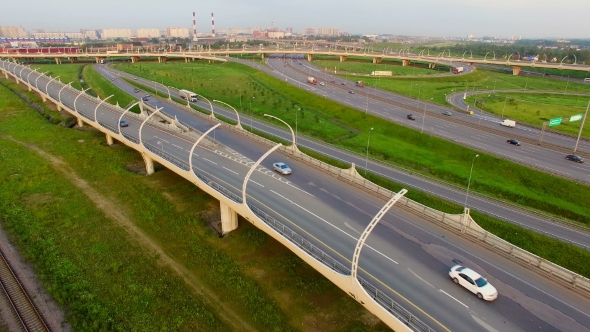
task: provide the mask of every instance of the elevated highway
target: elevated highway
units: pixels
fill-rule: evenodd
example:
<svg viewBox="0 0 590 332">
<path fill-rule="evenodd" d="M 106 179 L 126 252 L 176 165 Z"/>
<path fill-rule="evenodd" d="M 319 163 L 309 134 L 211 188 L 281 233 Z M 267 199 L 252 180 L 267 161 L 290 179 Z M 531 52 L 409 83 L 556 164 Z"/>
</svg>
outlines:
<svg viewBox="0 0 590 332">
<path fill-rule="evenodd" d="M 384 203 L 383 197 L 372 195 L 347 182 L 328 175 L 284 150 L 281 154 L 271 154 L 259 168 L 254 163 L 268 148 L 262 141 L 242 131 L 225 126 L 216 129 L 214 138 L 201 145 L 195 145 L 200 134 L 218 122 L 213 118 L 196 117 L 193 111 L 161 100 L 141 107 L 153 118 L 160 112 L 172 117 L 184 114 L 193 130 L 187 134 L 181 130 L 159 124 L 139 115 L 124 114 L 122 109 L 107 105 L 101 100 L 90 97 L 55 80 L 25 68 L 2 61 L 1 66 L 5 72 L 73 114 L 85 125 L 91 125 L 110 137 L 140 152 L 149 168 L 150 162 L 157 161 L 179 174 L 219 200 L 229 217 L 225 222 L 228 228 L 237 227 L 230 215 L 237 213 L 278 240 L 398 331 L 408 329 L 379 305 L 352 280 L 345 267 L 349 266 L 358 237 Z M 414 213 L 394 206 L 370 235 L 359 261 L 360 277 L 394 299 L 436 331 L 522 331 L 539 330 L 587 331 L 590 324 L 590 301 L 573 291 L 553 282 L 510 260 L 475 244 L 462 236 L 439 227 Z M 485 303 L 453 284 L 445 272 L 458 260 L 484 274 L 500 290 L 500 297 L 494 303 Z M 294 175 L 288 178 L 274 175 L 267 170 L 271 162 L 284 160 L 294 168 Z M 251 164 L 256 167 L 245 192 L 240 189 Z M 118 128 L 120 117 L 129 122 L 129 127 Z M 304 250 L 291 239 L 299 241 L 312 250 Z M 325 265 L 326 254 L 334 258 L 330 265 Z M 412 330 L 417 330 L 417 324 L 412 324 Z"/>
<path fill-rule="evenodd" d="M 465 62 L 472 66 L 479 64 L 509 66 L 513 68 L 513 74 L 518 75 L 523 67 L 584 71 L 590 72 L 590 66 L 577 64 L 541 62 L 537 61 L 524 61 L 508 59 L 504 60 L 484 57 L 485 59 L 444 56 L 444 52 L 436 56 L 424 55 L 424 51 L 419 54 L 384 52 L 377 52 L 334 49 L 330 47 L 285 47 L 278 44 L 276 48 L 272 47 L 246 48 L 233 49 L 228 47 L 221 49 L 204 49 L 196 51 L 164 51 L 140 50 L 115 54 L 106 51 L 96 52 L 87 52 L 87 50 L 79 50 L 77 54 L 61 53 L 44 54 L 40 53 L 0 53 L 0 57 L 15 59 L 53 58 L 57 63 L 61 63 L 62 59 L 69 59 L 74 62 L 78 58 L 94 58 L 98 62 L 109 57 L 129 57 L 133 62 L 138 61 L 143 57 L 156 57 L 160 62 L 172 57 L 183 58 L 186 62 L 192 59 L 223 60 L 219 57 L 228 57 L 232 55 L 258 55 L 262 57 L 274 54 L 305 54 L 310 62 L 314 56 L 327 55 L 337 57 L 341 61 L 346 61 L 347 57 L 363 57 L 372 59 L 374 63 L 379 63 L 383 60 L 394 60 L 401 61 L 404 66 L 408 65 L 412 62 L 420 62 L 432 64 L 443 64 L 453 66 L 457 62 Z"/>
</svg>

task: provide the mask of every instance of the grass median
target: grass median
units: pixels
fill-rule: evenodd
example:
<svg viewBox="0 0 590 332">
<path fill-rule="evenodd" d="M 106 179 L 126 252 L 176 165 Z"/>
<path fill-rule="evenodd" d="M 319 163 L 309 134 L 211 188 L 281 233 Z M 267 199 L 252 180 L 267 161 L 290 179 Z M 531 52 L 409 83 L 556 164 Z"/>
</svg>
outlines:
<svg viewBox="0 0 590 332">
<path fill-rule="evenodd" d="M 366 154 L 368 129 L 372 128 L 369 153 L 373 158 L 405 168 L 413 172 L 434 177 L 450 183 L 466 186 L 471 160 L 476 153 L 480 155 L 474 169 L 471 187 L 475 191 L 585 224 L 590 224 L 590 192 L 586 186 L 538 171 L 443 140 L 375 117 L 296 88 L 282 81 L 241 64 L 229 63 L 221 66 L 197 63 L 146 64 L 122 64 L 115 67 L 150 80 L 156 76 L 167 85 L 193 90 L 211 99 L 215 98 L 236 106 L 239 111 L 266 121 L 261 115 L 268 112 L 281 118 L 295 128 L 294 107 L 303 109 L 305 116 L 298 116 L 298 131 L 355 152 Z M 309 127 L 302 119 L 308 118 L 318 116 L 320 126 Z M 274 101 L 278 104 L 288 108 L 274 107 Z"/>
<path fill-rule="evenodd" d="M 564 118 L 560 125 L 552 127 L 551 129 L 577 135 L 579 131 L 581 123 L 581 119 L 575 122 L 568 122 L 571 116 L 584 113 L 588 104 L 590 96 L 583 96 L 556 94 L 545 94 L 505 93 L 491 93 L 491 94 L 468 96 L 466 101 L 470 106 L 475 106 L 481 110 L 520 122 L 541 126 L 546 122 L 553 118 Z M 582 135 L 590 138 L 590 126 L 585 126 Z"/>
<path fill-rule="evenodd" d="M 360 330 L 377 331 L 387 329 L 362 307 L 280 244 L 241 218 L 240 228 L 221 240 L 208 229 L 209 222 L 218 213 L 218 202 L 171 171 L 160 168 L 153 176 L 143 177 L 127 170 L 128 166 L 143 164 L 140 155 L 123 145 L 104 146 L 104 135 L 93 131 L 73 130 L 49 124 L 0 86 L 0 129 L 3 133 L 0 137 L 0 218 L 19 247 L 34 263 L 48 290 L 63 306 L 71 310 L 71 320 L 76 329 L 132 330 L 140 326 L 147 330 L 245 330 L 241 324 L 220 318 L 230 311 L 255 330 L 280 331 L 311 330 L 340 331 Z M 137 236 L 126 232 L 127 228 L 104 216 L 95 202 L 87 199 L 82 192 L 53 170 L 51 164 L 22 145 L 12 142 L 8 136 L 57 157 L 79 177 L 113 204 L 140 230 L 180 267 L 189 271 L 181 276 L 161 262 L 162 257 L 144 249 L 136 241 Z M 200 285 L 201 293 L 188 286 L 185 278 Z M 205 291 L 215 294 L 219 301 L 210 300 Z"/>
</svg>

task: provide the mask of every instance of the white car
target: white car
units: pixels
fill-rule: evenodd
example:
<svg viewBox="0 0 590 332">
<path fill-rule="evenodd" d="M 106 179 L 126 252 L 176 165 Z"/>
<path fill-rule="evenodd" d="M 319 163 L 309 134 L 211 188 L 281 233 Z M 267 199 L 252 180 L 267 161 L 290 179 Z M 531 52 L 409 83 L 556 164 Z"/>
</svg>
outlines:
<svg viewBox="0 0 590 332">
<path fill-rule="evenodd" d="M 488 301 L 492 301 L 496 299 L 498 295 L 496 288 L 490 284 L 487 280 L 480 275 L 474 271 L 466 267 L 459 265 L 455 265 L 449 270 L 449 275 L 453 280 L 457 284 L 459 284 L 470 291 L 478 296 L 478 298 Z"/>
<path fill-rule="evenodd" d="M 325 86 L 325 82 L 321 82 L 319 83 L 321 86 Z"/>
<path fill-rule="evenodd" d="M 273 169 L 283 175 L 287 175 L 292 173 L 292 170 L 285 164 L 281 162 L 279 162 L 273 164 Z"/>
</svg>

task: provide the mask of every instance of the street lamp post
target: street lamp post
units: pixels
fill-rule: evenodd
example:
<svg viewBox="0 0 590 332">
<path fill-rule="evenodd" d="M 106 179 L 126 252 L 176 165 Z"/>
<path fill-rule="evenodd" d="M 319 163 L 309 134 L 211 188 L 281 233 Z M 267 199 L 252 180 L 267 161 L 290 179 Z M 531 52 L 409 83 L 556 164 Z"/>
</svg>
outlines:
<svg viewBox="0 0 590 332">
<path fill-rule="evenodd" d="M 468 180 L 468 185 L 466 193 L 466 197 L 464 205 L 464 209 L 466 209 L 469 192 L 471 179 L 475 159 L 480 155 L 476 154 L 472 161 L 472 162 L 469 179 Z"/>
<path fill-rule="evenodd" d="M 365 172 L 365 176 L 366 176 L 368 165 L 368 154 L 369 150 L 370 136 L 371 133 L 374 128 L 371 128 L 369 132 L 367 144 L 366 155 L 366 161 Z"/>
<path fill-rule="evenodd" d="M 242 129 L 242 126 L 241 126 L 239 114 L 235 108 L 228 104 L 224 102 L 217 100 L 213 100 L 213 102 L 216 102 L 224 105 L 232 109 L 236 114 L 237 119 L 237 123 L 236 127 Z"/>
<path fill-rule="evenodd" d="M 295 152 L 296 146 L 296 139 L 295 134 L 292 129 L 290 125 L 281 119 L 277 117 L 268 114 L 264 114 L 265 117 L 269 117 L 277 120 L 281 122 L 286 125 L 289 129 L 291 133 L 292 137 L 292 148 Z"/>
<path fill-rule="evenodd" d="M 590 107 L 590 100 L 589 102 L 584 115 L 582 119 L 582 122 L 579 131 L 575 146 L 573 152 L 575 153 L 577 149 L 578 145 L 582 132 L 584 126 L 588 113 L 588 111 Z"/>
<path fill-rule="evenodd" d="M 253 118 L 252 120 L 253 116 L 252 101 L 252 99 L 256 98 L 253 95 L 253 97 L 249 99 L 250 104 L 251 118 L 251 132 L 252 130 L 252 126 L 253 128 L 252 124 Z"/>
</svg>

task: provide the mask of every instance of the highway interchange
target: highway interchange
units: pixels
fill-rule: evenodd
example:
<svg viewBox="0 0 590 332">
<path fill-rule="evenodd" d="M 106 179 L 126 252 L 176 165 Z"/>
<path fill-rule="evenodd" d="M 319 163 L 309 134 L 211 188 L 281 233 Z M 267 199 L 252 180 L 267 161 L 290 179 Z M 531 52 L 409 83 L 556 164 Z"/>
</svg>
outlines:
<svg viewBox="0 0 590 332">
<path fill-rule="evenodd" d="M 590 301 L 470 242 L 402 210 L 393 208 L 369 237 L 368 244 L 372 249 L 363 251 L 360 264 L 366 278 L 377 286 L 390 289 L 395 300 L 427 322 L 434 330 L 471 331 L 528 331 L 532 330 L 555 331 L 589 331 L 585 326 L 590 326 Z M 254 174 L 247 193 L 257 204 L 299 232 L 324 247 L 325 251 L 345 262 L 350 259 L 356 238 L 384 202 L 366 193 L 336 180 L 312 168 L 274 153 L 262 164 L 269 168 L 274 161 L 286 161 L 294 170 L 294 175 L 284 178 L 264 169 Z M 241 164 L 214 151 L 199 147 L 191 158 L 197 169 L 237 193 L 247 169 Z M 453 284 L 446 272 L 458 260 L 486 276 L 499 290 L 500 296 L 494 303 L 485 303 Z M 192 143 L 152 126 L 144 126 L 142 134 L 144 142 L 160 148 L 166 153 L 186 162 Z M 237 158 L 258 159 L 266 149 L 223 129 L 217 129 L 214 138 L 232 150 L 223 150 Z M 208 129 L 213 125 L 183 109 L 152 100 L 167 113 L 178 116 L 179 120 L 201 131 Z M 92 119 L 97 101 L 92 98 L 78 98 L 75 107 Z M 98 116 L 101 121 L 116 127 L 118 116 L 110 109 L 103 106 L 98 108 Z M 125 117 L 130 126 L 122 129 L 130 136 L 138 137 L 139 121 L 133 117 Z M 77 94 L 65 88 L 61 94 L 61 100 L 72 105 Z M 133 93 L 133 87 L 118 78 L 114 83 L 132 95 L 143 96 Z M 48 85 L 49 94 L 56 97 L 62 85 L 55 82 Z M 49 80 L 42 76 L 38 81 L 38 86 L 45 86 Z M 21 77 L 29 75 L 29 69 L 24 69 Z M 32 73 L 29 81 L 34 81 L 38 73 Z M 104 75 L 112 75 L 101 67 L 100 72 Z"/>
</svg>

